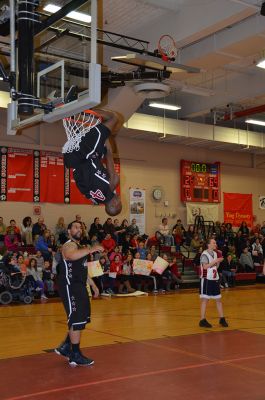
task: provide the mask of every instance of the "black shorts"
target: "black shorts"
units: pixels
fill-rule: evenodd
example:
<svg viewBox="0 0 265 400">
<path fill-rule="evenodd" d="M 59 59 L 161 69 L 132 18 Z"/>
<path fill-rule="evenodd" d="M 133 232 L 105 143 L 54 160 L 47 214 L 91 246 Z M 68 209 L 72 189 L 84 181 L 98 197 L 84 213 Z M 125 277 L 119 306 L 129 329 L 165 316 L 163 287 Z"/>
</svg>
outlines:
<svg viewBox="0 0 265 400">
<path fill-rule="evenodd" d="M 66 167 L 69 168 L 77 168 L 83 162 L 89 158 L 101 159 L 106 153 L 106 149 L 105 144 L 106 141 L 110 135 L 110 131 L 104 124 L 100 124 L 93 128 L 81 139 L 80 146 L 79 150 L 75 150 L 70 153 L 65 153 L 63 154 Z"/>
<path fill-rule="evenodd" d="M 205 278 L 201 278 L 200 287 L 200 298 L 211 299 L 220 299 L 221 297 L 220 287 L 219 280 L 209 280 Z"/>
<path fill-rule="evenodd" d="M 110 184 L 108 171 L 104 167 L 100 160 L 93 159 L 89 159 L 83 163 L 79 165 L 79 167 L 74 170 L 73 175 L 77 186 L 80 192 L 85 195 L 85 197 L 93 201 L 94 204 L 104 204 L 109 202 L 113 197 L 114 193 L 110 188 Z"/>
<path fill-rule="evenodd" d="M 66 313 L 68 320 L 67 319 L 69 330 L 71 327 L 75 330 L 81 330 L 85 329 L 86 324 L 90 322 L 90 316 L 91 312 L 90 305 L 90 301 L 86 286 L 85 284 L 81 283 L 73 283 L 69 285 L 59 283 L 59 293 L 63 303 Z"/>
</svg>

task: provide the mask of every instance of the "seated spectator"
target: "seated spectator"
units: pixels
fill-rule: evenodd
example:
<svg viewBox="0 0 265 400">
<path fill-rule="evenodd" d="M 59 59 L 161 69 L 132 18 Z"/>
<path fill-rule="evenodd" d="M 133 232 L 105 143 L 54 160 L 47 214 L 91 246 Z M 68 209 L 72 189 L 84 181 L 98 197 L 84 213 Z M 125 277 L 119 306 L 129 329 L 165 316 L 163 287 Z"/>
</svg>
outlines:
<svg viewBox="0 0 265 400">
<path fill-rule="evenodd" d="M 18 265 L 20 272 L 23 274 L 21 275 L 26 275 L 27 271 L 27 267 L 26 263 L 27 264 L 24 259 L 23 255 L 18 255 L 17 260 L 17 267 Z"/>
<path fill-rule="evenodd" d="M 127 233 L 121 243 L 122 247 L 122 254 L 127 254 L 130 249 L 130 239 L 131 239 L 130 235 L 127 235 Z"/>
<path fill-rule="evenodd" d="M 185 233 L 185 238 L 184 236 L 185 244 L 186 246 L 190 247 L 192 238 L 193 238 L 194 232 L 194 227 L 193 225 L 189 225 L 188 229 Z"/>
<path fill-rule="evenodd" d="M 185 229 L 182 223 L 181 219 L 178 219 L 176 223 L 173 227 L 173 230 L 177 228 L 178 227 L 181 229 L 183 237 L 185 234 Z"/>
<path fill-rule="evenodd" d="M 260 243 L 259 238 L 256 238 L 255 242 L 252 245 L 252 254 L 253 262 L 259 265 L 263 263 L 263 249 L 261 244 Z"/>
<path fill-rule="evenodd" d="M 232 261 L 235 263 L 239 262 L 238 261 L 238 258 L 236 254 L 236 250 L 235 246 L 230 245 L 229 247 L 228 245 L 227 254 L 225 254 L 223 253 L 224 256 L 229 255 L 232 257 Z"/>
<path fill-rule="evenodd" d="M 11 234 L 7 233 L 4 237 L 4 244 L 8 251 L 11 252 L 17 252 L 20 244 L 20 236 L 19 236 L 15 234 Z"/>
<path fill-rule="evenodd" d="M 239 230 L 234 239 L 234 243 L 236 251 L 236 254 L 238 258 L 239 258 L 244 248 L 246 247 L 247 243 L 246 238 L 243 236 L 241 230 L 240 232 Z"/>
<path fill-rule="evenodd" d="M 215 234 L 216 232 L 216 237 L 218 237 L 220 235 L 221 231 L 221 223 L 220 221 L 216 221 L 215 223 L 214 230 Z"/>
<path fill-rule="evenodd" d="M 119 282 L 119 292 L 120 294 L 124 293 L 124 288 L 125 288 L 127 293 L 132 293 L 136 291 L 131 286 L 132 275 L 133 271 L 132 269 L 133 259 L 132 254 L 128 254 L 125 260 L 123 261 L 121 271 L 117 278 Z"/>
<path fill-rule="evenodd" d="M 226 258 L 221 262 L 220 267 L 220 275 L 222 276 L 221 281 L 221 285 L 224 285 L 227 289 L 229 286 L 229 282 L 231 286 L 235 286 L 235 276 L 237 268 L 237 265 L 233 258 L 231 254 L 228 254 Z"/>
<path fill-rule="evenodd" d="M 102 241 L 105 235 L 104 232 L 104 230 L 101 224 L 100 223 L 100 219 L 97 217 L 96 217 L 90 227 L 89 234 L 90 238 L 95 235 L 99 241 Z"/>
<path fill-rule="evenodd" d="M 254 263 L 250 251 L 249 253 L 249 248 L 246 246 L 243 250 L 242 254 L 240 256 L 239 262 L 243 267 L 246 272 L 254 272 Z"/>
<path fill-rule="evenodd" d="M 115 231 L 114 224 L 112 222 L 112 218 L 108 217 L 110 218 L 107 218 L 107 219 L 103 225 L 103 229 L 105 234 L 110 234 L 112 238 L 115 238 Z"/>
<path fill-rule="evenodd" d="M 16 221 L 13 219 L 10 220 L 10 224 L 6 229 L 6 234 L 13 235 L 15 235 L 19 237 L 19 241 L 21 239 L 21 235 L 19 227 L 16 226 Z"/>
<path fill-rule="evenodd" d="M 134 256 L 135 258 L 135 253 L 137 252 L 138 244 L 138 236 L 139 235 L 135 234 L 131 237 L 130 242 L 130 250 L 131 252 Z"/>
<path fill-rule="evenodd" d="M 114 249 L 113 250 L 109 255 L 109 261 L 112 262 L 116 256 L 118 256 L 121 262 L 122 260 L 122 253 L 121 255 L 120 249 L 118 245 L 115 245 Z"/>
<path fill-rule="evenodd" d="M 244 220 L 241 224 L 240 228 L 239 228 L 238 232 L 241 232 L 244 237 L 249 236 L 249 227 L 248 229 L 247 224 Z"/>
<path fill-rule="evenodd" d="M 184 232 L 180 225 L 178 225 L 174 228 L 173 229 L 172 234 L 174 238 L 174 240 L 176 247 L 177 251 L 181 250 L 180 249 L 180 247 L 184 240 L 184 236 L 185 230 Z"/>
<path fill-rule="evenodd" d="M 48 230 L 45 230 L 42 236 L 39 236 L 39 237 L 36 243 L 35 247 L 37 251 L 41 251 L 42 257 L 43 255 L 44 260 L 51 260 L 52 256 L 52 250 L 50 240 L 50 234 Z"/>
<path fill-rule="evenodd" d="M 158 255 L 158 250 L 157 250 L 155 245 L 152 245 L 150 249 L 151 259 L 151 261 L 156 261 L 154 260 L 158 257 L 159 253 Z"/>
<path fill-rule="evenodd" d="M 112 238 L 110 233 L 107 233 L 104 240 L 101 243 L 108 255 L 109 254 L 115 249 L 116 243 L 113 238 Z"/>
<path fill-rule="evenodd" d="M 165 216 L 162 220 L 162 223 L 159 225 L 158 230 L 163 236 L 164 236 L 165 240 L 164 242 L 165 246 L 173 246 L 175 245 L 174 238 L 171 233 L 170 228 L 168 224 L 168 220 Z"/>
<path fill-rule="evenodd" d="M 4 238 L 6 234 L 6 226 L 3 221 L 3 217 L 0 217 L 0 247 L 2 247 L 4 243 Z"/>
<path fill-rule="evenodd" d="M 225 226 L 225 231 L 226 241 L 228 246 L 234 245 L 234 235 L 235 237 L 232 227 L 233 226 L 229 223 L 228 222 Z"/>
<path fill-rule="evenodd" d="M 179 271 L 177 262 L 177 258 L 175 257 L 173 257 L 172 262 L 169 263 L 170 268 L 171 272 L 172 279 L 175 285 L 175 289 L 179 289 L 181 282 L 182 284 L 181 273 Z"/>
<path fill-rule="evenodd" d="M 35 240 L 37 236 L 41 236 L 47 228 L 44 222 L 44 218 L 43 217 L 39 217 L 37 222 L 34 225 L 33 223 L 32 232 L 33 241 Z"/>
<path fill-rule="evenodd" d="M 34 257 L 36 261 L 37 266 L 37 270 L 40 275 L 41 273 L 41 278 L 42 276 L 42 272 L 44 268 L 44 259 L 42 255 L 41 251 L 38 250 L 36 253 L 35 257 Z"/>
<path fill-rule="evenodd" d="M 116 219 L 114 219 L 114 233 L 115 239 L 118 244 L 120 244 L 120 234 L 124 232 L 124 230 L 120 225 L 119 221 L 116 217 Z"/>
<path fill-rule="evenodd" d="M 121 230 L 122 230 L 119 235 L 119 244 L 122 244 L 125 238 L 128 234 L 127 230 L 129 225 L 128 221 L 127 219 L 123 219 L 122 223 L 121 224 Z"/>
<path fill-rule="evenodd" d="M 128 226 L 127 230 L 127 234 L 129 234 L 132 238 L 132 236 L 137 235 L 137 236 L 141 234 L 140 233 L 139 228 L 136 223 L 136 219 L 132 219 L 131 224 Z"/>
<path fill-rule="evenodd" d="M 202 245 L 202 240 L 200 240 L 198 234 L 195 233 L 191 241 L 191 243 L 190 247 L 192 251 L 197 252 L 198 250 Z"/>
<path fill-rule="evenodd" d="M 50 234 L 49 240 L 50 242 L 50 248 L 51 248 L 53 253 L 55 253 L 57 250 L 57 242 L 54 234 Z"/>
<path fill-rule="evenodd" d="M 29 264 L 27 268 L 27 275 L 33 277 L 35 284 L 35 288 L 40 291 L 42 300 L 47 300 L 47 297 L 45 296 L 44 289 L 44 284 L 37 270 L 37 264 L 35 259 L 33 258 L 31 258 Z"/>
<path fill-rule="evenodd" d="M 59 218 L 55 227 L 55 237 L 56 243 L 63 245 L 68 239 L 68 234 L 66 225 L 64 219 L 64 217 L 59 217 Z"/>
<path fill-rule="evenodd" d="M 140 259 L 145 260 L 147 255 L 147 250 L 145 246 L 145 242 L 144 241 L 140 241 L 136 250 L 140 255 Z"/>
<path fill-rule="evenodd" d="M 31 217 L 28 216 L 24 218 L 21 225 L 21 239 L 24 244 L 28 246 L 32 246 L 33 244 L 32 232 L 32 228 L 33 226 Z"/>
<path fill-rule="evenodd" d="M 49 294 L 52 295 L 54 294 L 54 282 L 53 280 L 54 276 L 51 270 L 51 265 L 49 260 L 45 260 L 47 261 L 44 261 L 44 267 L 42 276 L 42 280 L 44 284 L 44 287 L 46 287 Z"/>
</svg>

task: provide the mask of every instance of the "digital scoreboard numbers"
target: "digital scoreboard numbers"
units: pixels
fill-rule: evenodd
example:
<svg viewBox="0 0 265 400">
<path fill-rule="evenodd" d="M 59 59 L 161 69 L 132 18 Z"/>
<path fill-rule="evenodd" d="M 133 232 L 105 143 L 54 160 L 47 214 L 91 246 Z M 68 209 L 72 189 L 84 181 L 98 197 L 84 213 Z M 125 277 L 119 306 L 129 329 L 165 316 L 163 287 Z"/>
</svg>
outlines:
<svg viewBox="0 0 265 400">
<path fill-rule="evenodd" d="M 220 184 L 220 162 L 212 163 L 202 163 L 184 160 L 181 160 L 181 201 L 186 202 L 196 202 L 215 203 L 219 203 L 221 195 Z"/>
</svg>

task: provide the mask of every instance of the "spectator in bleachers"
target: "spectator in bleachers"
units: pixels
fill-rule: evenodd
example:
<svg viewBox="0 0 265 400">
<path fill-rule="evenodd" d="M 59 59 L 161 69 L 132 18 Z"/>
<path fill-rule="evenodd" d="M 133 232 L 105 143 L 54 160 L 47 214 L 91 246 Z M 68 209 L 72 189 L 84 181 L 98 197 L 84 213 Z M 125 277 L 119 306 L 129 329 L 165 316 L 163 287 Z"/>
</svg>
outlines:
<svg viewBox="0 0 265 400">
<path fill-rule="evenodd" d="M 234 244 L 234 235 L 235 237 L 232 227 L 233 226 L 229 223 L 227 223 L 225 227 L 225 233 L 227 245 L 229 246 Z"/>
<path fill-rule="evenodd" d="M 247 272 L 254 272 L 254 263 L 250 251 L 249 253 L 249 249 L 247 246 L 243 248 L 243 251 L 241 255 L 239 261 L 240 263 L 243 267 L 246 273 Z"/>
<path fill-rule="evenodd" d="M 37 238 L 35 237 L 41 236 L 46 229 L 47 229 L 45 223 L 44 224 L 44 219 L 43 217 L 39 217 L 37 222 L 34 225 L 33 223 L 32 232 L 33 241 Z"/>
<path fill-rule="evenodd" d="M 158 231 L 164 236 L 165 240 L 164 242 L 165 246 L 174 246 L 175 242 L 174 241 L 174 237 L 172 236 L 170 228 L 168 224 L 168 220 L 165 216 L 162 220 L 162 222 L 158 227 Z"/>
<path fill-rule="evenodd" d="M 145 242 L 144 241 L 140 241 L 136 250 L 140 255 L 140 259 L 145 260 L 147 255 L 147 250 L 145 246 Z"/>
<path fill-rule="evenodd" d="M 38 250 L 37 249 L 36 254 L 34 258 L 36 259 L 37 269 L 39 273 L 42 273 L 42 271 L 44 268 L 44 259 L 40 250 Z"/>
<path fill-rule="evenodd" d="M 135 257 L 136 251 L 137 253 L 138 243 L 138 234 L 135 234 L 131 237 L 130 242 L 130 250 Z"/>
<path fill-rule="evenodd" d="M 18 265 L 20 272 L 23 274 L 21 275 L 26 275 L 27 270 L 27 266 L 25 261 L 23 255 L 18 255 L 17 260 L 17 267 Z"/>
<path fill-rule="evenodd" d="M 37 250 L 41 251 L 42 257 L 43 255 L 44 260 L 51 260 L 52 254 L 52 250 L 50 240 L 50 234 L 48 230 L 45 230 L 42 236 L 39 236 L 35 246 L 36 250 Z"/>
<path fill-rule="evenodd" d="M 33 226 L 31 217 L 28 216 L 24 218 L 21 225 L 21 238 L 23 243 L 28 246 L 32 246 L 33 244 L 32 230 Z"/>
<path fill-rule="evenodd" d="M 157 259 L 158 253 L 158 252 L 155 245 L 152 245 L 150 249 L 151 259 L 153 261 L 155 261 L 156 257 Z"/>
<path fill-rule="evenodd" d="M 197 252 L 198 250 L 202 245 L 202 240 L 200 240 L 198 234 L 195 233 L 193 236 L 192 240 L 191 241 L 190 247 L 192 251 Z"/>
<path fill-rule="evenodd" d="M 189 225 L 188 229 L 185 233 L 184 239 L 185 241 L 185 245 L 189 247 L 190 247 L 192 238 L 193 238 L 194 232 L 194 227 L 193 225 Z"/>
<path fill-rule="evenodd" d="M 21 235 L 21 234 L 20 230 L 18 226 L 16 226 L 16 221 L 13 219 L 10 220 L 10 224 L 6 229 L 6 234 L 11 235 L 17 235 L 19 238 Z"/>
<path fill-rule="evenodd" d="M 40 291 L 42 300 L 47 300 L 47 298 L 44 292 L 44 284 L 42 280 L 42 278 L 39 274 L 37 270 L 37 264 L 35 259 L 33 258 L 31 258 L 29 264 L 27 268 L 27 275 L 29 275 L 33 277 L 35 284 L 35 288 Z"/>
<path fill-rule="evenodd" d="M 68 236 L 67 229 L 64 219 L 64 217 L 59 217 L 57 223 L 55 227 L 55 238 L 57 243 L 62 245 L 63 244 L 68 240 Z"/>
<path fill-rule="evenodd" d="M 115 230 L 113 222 L 112 223 L 112 218 L 108 217 L 110 218 L 107 218 L 107 219 L 103 225 L 103 229 L 105 233 L 106 234 L 110 234 L 112 238 L 115 238 Z"/>
<path fill-rule="evenodd" d="M 109 254 L 115 249 L 116 243 L 113 238 L 112 238 L 110 233 L 107 233 L 105 236 L 105 238 L 101 243 L 108 255 Z"/>
<path fill-rule="evenodd" d="M 131 237 L 135 235 L 140 235 L 139 227 L 137 226 L 136 219 L 132 219 L 131 224 L 128 226 L 127 231 L 128 234 L 132 236 Z"/>
<path fill-rule="evenodd" d="M 177 258 L 175 257 L 173 257 L 172 260 L 173 261 L 169 263 L 170 268 L 173 282 L 175 286 L 175 289 L 179 289 L 181 282 L 182 284 L 181 274 L 179 271 L 177 260 Z"/>
<path fill-rule="evenodd" d="M 20 236 L 16 235 L 18 234 L 7 233 L 6 234 L 4 237 L 4 244 L 8 251 L 11 252 L 17 252 L 20 244 Z"/>
<path fill-rule="evenodd" d="M 263 249 L 261 244 L 259 238 L 256 238 L 255 242 L 252 245 L 252 254 L 253 262 L 259 265 L 263 263 Z"/>
<path fill-rule="evenodd" d="M 130 249 L 130 235 L 126 234 L 124 238 L 121 243 L 122 247 L 122 254 L 127 254 Z"/>
<path fill-rule="evenodd" d="M 220 265 L 221 285 L 227 288 L 229 287 L 229 283 L 232 288 L 235 284 L 235 276 L 237 268 L 237 264 L 233 259 L 231 254 L 228 254 L 226 258 L 222 261 Z"/>
<path fill-rule="evenodd" d="M 124 240 L 126 235 L 128 235 L 128 229 L 129 223 L 127 219 L 123 219 L 122 223 L 121 224 L 121 228 L 122 232 L 119 235 L 120 243 L 121 245 Z"/>
<path fill-rule="evenodd" d="M 124 293 L 125 288 L 127 293 L 134 293 L 135 289 L 131 287 L 132 274 L 132 270 L 133 258 L 131 254 L 128 254 L 125 260 L 123 261 L 121 265 L 121 269 L 117 276 L 117 279 L 119 283 L 119 287 L 118 290 L 120 294 Z"/>
<path fill-rule="evenodd" d="M 243 250 L 246 246 L 247 242 L 246 243 L 246 238 L 243 236 L 241 231 L 238 231 L 235 237 L 234 242 L 236 250 L 236 254 L 238 258 L 239 258 Z"/>
<path fill-rule="evenodd" d="M 4 237 L 6 234 L 6 225 L 4 224 L 3 217 L 0 217 L 0 247 L 2 242 L 2 246 L 4 242 Z"/>
<path fill-rule="evenodd" d="M 75 216 L 75 220 L 81 224 L 82 228 L 83 235 L 87 236 L 88 235 L 87 228 L 86 224 L 82 221 L 82 216 L 81 218 L 80 214 L 78 214 Z"/>
<path fill-rule="evenodd" d="M 241 224 L 239 229 L 238 232 L 241 232 L 244 237 L 249 236 L 249 227 L 248 229 L 247 224 L 244 220 Z"/>
<path fill-rule="evenodd" d="M 53 253 L 55 253 L 57 250 L 57 242 L 54 234 L 50 234 L 49 240 L 50 242 L 50 248 L 51 248 Z"/>
<path fill-rule="evenodd" d="M 120 249 L 118 245 L 115 245 L 115 246 L 112 252 L 109 253 L 109 261 L 112 262 L 116 256 L 118 256 L 121 262 L 122 260 L 122 252 L 121 254 Z"/>
<path fill-rule="evenodd" d="M 54 280 L 53 282 L 54 276 L 51 270 L 51 265 L 49 260 L 45 260 L 47 261 L 44 261 L 44 267 L 42 276 L 42 280 L 44 284 L 44 288 L 46 287 L 49 295 L 53 295 L 54 293 Z"/>
<path fill-rule="evenodd" d="M 215 233 L 217 238 L 220 234 L 221 232 L 221 223 L 220 221 L 216 221 L 215 223 L 214 230 Z"/>
<path fill-rule="evenodd" d="M 104 236 L 104 231 L 103 227 L 100 223 L 100 219 L 97 217 L 96 217 L 90 227 L 89 234 L 90 238 L 92 238 L 92 236 L 96 235 L 98 240 L 101 241 L 103 240 Z"/>
<path fill-rule="evenodd" d="M 114 232 L 115 240 L 119 245 L 120 243 L 120 234 L 124 232 L 124 231 L 120 225 L 119 220 L 116 218 L 113 223 L 114 227 Z"/>
</svg>

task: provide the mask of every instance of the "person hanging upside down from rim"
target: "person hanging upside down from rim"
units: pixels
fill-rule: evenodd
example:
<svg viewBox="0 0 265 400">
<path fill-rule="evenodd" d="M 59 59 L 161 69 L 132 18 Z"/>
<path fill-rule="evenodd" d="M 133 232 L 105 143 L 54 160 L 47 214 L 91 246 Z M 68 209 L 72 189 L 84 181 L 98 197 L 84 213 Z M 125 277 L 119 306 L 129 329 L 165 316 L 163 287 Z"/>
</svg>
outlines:
<svg viewBox="0 0 265 400">
<path fill-rule="evenodd" d="M 115 216 L 121 212 L 122 206 L 120 197 L 116 194 L 115 190 L 119 182 L 119 177 L 115 171 L 112 151 L 108 140 L 111 135 L 119 130 L 123 123 L 123 117 L 119 114 L 115 112 L 103 109 L 96 109 L 92 110 L 88 110 L 80 114 L 81 118 L 86 113 L 95 116 L 96 124 L 86 133 L 83 127 L 78 128 L 79 119 L 75 125 L 75 133 L 64 145 L 62 151 L 64 157 L 64 161 L 67 168 L 73 168 L 73 176 L 79 191 L 83 194 L 95 204 L 105 204 L 106 213 L 111 216 Z M 101 162 L 104 157 L 106 166 Z"/>
</svg>

